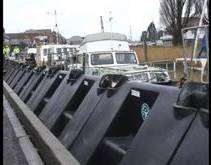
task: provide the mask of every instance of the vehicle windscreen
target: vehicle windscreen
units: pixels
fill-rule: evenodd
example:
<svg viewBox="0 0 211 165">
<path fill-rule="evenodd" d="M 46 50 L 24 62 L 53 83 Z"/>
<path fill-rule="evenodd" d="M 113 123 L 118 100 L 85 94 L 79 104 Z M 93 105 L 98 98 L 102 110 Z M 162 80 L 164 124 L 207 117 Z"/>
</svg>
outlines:
<svg viewBox="0 0 211 165">
<path fill-rule="evenodd" d="M 100 54 L 92 54 L 91 57 L 91 64 L 94 65 L 101 65 L 110 64 L 114 64 L 114 62 L 113 57 L 111 53 L 102 53 Z"/>
<path fill-rule="evenodd" d="M 137 62 L 136 57 L 134 53 L 116 53 L 115 55 L 117 64 L 137 64 Z"/>
</svg>

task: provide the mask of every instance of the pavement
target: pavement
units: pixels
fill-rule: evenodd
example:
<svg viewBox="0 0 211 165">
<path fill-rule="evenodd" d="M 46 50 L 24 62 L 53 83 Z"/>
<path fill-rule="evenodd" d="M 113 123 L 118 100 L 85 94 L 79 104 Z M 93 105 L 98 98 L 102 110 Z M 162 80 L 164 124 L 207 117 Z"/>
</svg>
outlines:
<svg viewBox="0 0 211 165">
<path fill-rule="evenodd" d="M 5 96 L 3 96 L 3 165 L 28 165 L 26 164 L 35 165 L 42 165 L 44 164 L 39 155 L 36 148 L 34 146 L 30 140 L 30 139 L 23 126 L 20 122 L 13 108 L 9 103 Z"/>
<path fill-rule="evenodd" d="M 3 110 L 3 165 L 28 165 L 27 161 L 25 157 L 19 144 L 18 139 L 16 136 L 12 126 L 10 122 L 6 112 L 5 111 L 5 107 Z"/>
</svg>

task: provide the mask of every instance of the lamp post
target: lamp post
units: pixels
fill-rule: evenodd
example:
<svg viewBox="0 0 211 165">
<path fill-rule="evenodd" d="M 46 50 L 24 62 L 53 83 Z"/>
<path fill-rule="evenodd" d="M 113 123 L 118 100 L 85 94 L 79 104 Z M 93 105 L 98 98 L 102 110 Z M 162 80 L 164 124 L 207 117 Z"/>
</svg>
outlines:
<svg viewBox="0 0 211 165">
<path fill-rule="evenodd" d="M 55 24 L 56 38 L 56 44 L 59 44 L 59 32 L 57 20 L 57 12 L 55 9 L 53 14 L 49 12 L 46 13 L 49 15 L 53 15 L 54 16 Z"/>
<path fill-rule="evenodd" d="M 112 21 L 113 17 L 111 16 L 112 12 L 110 11 L 109 10 L 109 15 L 110 15 L 109 19 L 110 25 L 110 37 L 112 41 Z M 112 45 L 110 46 L 112 47 Z M 111 48 L 111 49 L 112 49 L 113 48 Z"/>
</svg>

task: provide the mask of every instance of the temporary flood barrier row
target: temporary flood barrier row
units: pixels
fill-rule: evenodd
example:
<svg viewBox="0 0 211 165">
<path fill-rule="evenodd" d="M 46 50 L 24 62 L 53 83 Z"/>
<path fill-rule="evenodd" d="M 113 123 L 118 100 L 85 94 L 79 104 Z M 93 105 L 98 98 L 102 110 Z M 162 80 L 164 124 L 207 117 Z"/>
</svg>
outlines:
<svg viewBox="0 0 211 165">
<path fill-rule="evenodd" d="M 194 107 L 190 102 L 188 97 L 191 95 L 191 98 L 196 97 L 194 93 L 189 95 L 185 101 L 180 101 L 180 97 L 184 96 L 184 90 L 180 90 L 176 87 L 153 84 L 128 81 L 126 77 L 119 75 L 106 75 L 102 77 L 98 77 L 83 75 L 81 71 L 77 70 L 68 71 L 59 71 L 49 74 L 48 72 L 31 70 L 23 66 L 19 66 L 16 74 L 10 80 L 10 76 L 17 66 L 6 63 L 6 72 L 4 76 L 5 81 L 40 120 L 60 141 L 79 162 L 83 165 L 87 164 L 94 165 L 105 164 L 114 165 L 118 164 L 123 165 L 138 165 L 142 164 L 147 165 L 155 164 L 159 165 L 170 164 L 201 164 L 206 165 L 209 163 L 208 150 L 208 132 L 209 128 L 208 123 L 209 107 Z M 206 98 L 208 85 L 202 85 L 200 93 L 202 98 Z"/>
</svg>

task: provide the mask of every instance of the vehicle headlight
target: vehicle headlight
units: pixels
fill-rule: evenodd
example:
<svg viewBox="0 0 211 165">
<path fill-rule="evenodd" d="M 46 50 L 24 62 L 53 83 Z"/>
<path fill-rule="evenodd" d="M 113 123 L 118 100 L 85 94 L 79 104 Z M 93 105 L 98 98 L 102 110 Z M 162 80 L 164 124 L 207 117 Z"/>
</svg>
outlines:
<svg viewBox="0 0 211 165">
<path fill-rule="evenodd" d="M 151 79 L 151 81 L 156 81 L 160 82 L 165 81 L 169 81 L 170 80 L 169 76 L 167 72 L 156 72 L 158 73 L 154 72 L 156 73 L 150 73 Z"/>
</svg>

